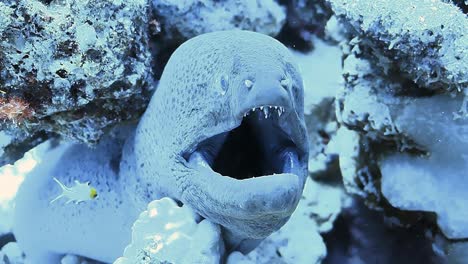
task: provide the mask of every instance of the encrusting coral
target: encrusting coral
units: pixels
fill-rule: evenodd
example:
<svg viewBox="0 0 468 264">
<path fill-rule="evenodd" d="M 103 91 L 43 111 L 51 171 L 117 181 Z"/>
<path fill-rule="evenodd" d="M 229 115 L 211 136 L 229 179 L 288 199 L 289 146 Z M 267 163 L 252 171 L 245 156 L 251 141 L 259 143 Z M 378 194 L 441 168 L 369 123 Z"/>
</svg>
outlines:
<svg viewBox="0 0 468 264">
<path fill-rule="evenodd" d="M 347 1 L 331 0 L 332 8 L 347 34 L 348 41 L 342 45 L 344 56 L 343 69 L 344 85 L 337 95 L 336 110 L 337 118 L 342 126 L 339 132 L 341 138 L 340 163 L 344 183 L 348 191 L 362 196 L 370 207 L 382 209 L 390 216 L 396 216 L 402 225 L 422 217 L 421 211 L 436 212 L 438 226 L 444 235 L 451 239 L 464 239 L 468 237 L 465 211 L 467 202 L 465 192 L 467 184 L 466 130 L 468 126 L 466 110 L 468 79 L 468 68 L 466 51 L 468 20 L 461 10 L 452 4 L 434 0 L 420 1 L 403 0 L 399 1 Z M 408 211 L 418 211 L 411 215 Z"/>
<path fill-rule="evenodd" d="M 281 6 L 273 0 L 241 1 L 234 0 L 212 1 L 207 1 L 191 0 L 187 1 L 171 0 L 152 0 L 151 3 L 153 7 L 154 16 L 156 17 L 161 28 L 161 32 L 164 42 L 180 43 L 186 40 L 205 33 L 216 31 L 238 29 L 254 31 L 272 36 L 276 36 L 280 31 L 285 22 L 286 16 L 285 12 Z"/>
<path fill-rule="evenodd" d="M 106 0 L 92 1 L 77 0 L 55 1 L 39 1 L 35 0 L 13 1 L 8 0 L 0 2 L 0 129 L 7 132 L 15 138 L 14 144 L 6 148 L 4 155 L 0 157 L 0 165 L 13 162 L 24 154 L 20 149 L 30 148 L 45 139 L 49 133 L 58 134 L 70 139 L 91 144 L 96 143 L 110 127 L 126 120 L 137 120 L 146 107 L 152 87 L 152 80 L 150 63 L 152 59 L 148 43 L 148 29 L 149 11 L 147 2 L 142 0 L 128 1 L 110 1 Z M 27 147 L 20 148 L 21 143 Z"/>
<path fill-rule="evenodd" d="M 356 41 L 361 42 L 363 55 L 372 57 L 372 61 L 379 70 L 389 75 L 396 72 L 405 78 L 412 80 L 419 87 L 432 90 L 441 89 L 447 91 L 461 91 L 468 87 L 468 55 L 465 51 L 468 40 L 466 33 L 468 21 L 465 14 L 457 7 L 450 3 L 438 0 L 425 0 L 421 1 L 409 0 L 390 1 L 338 0 L 329 0 L 335 14 L 349 31 L 350 35 L 357 37 Z"/>
<path fill-rule="evenodd" d="M 222 257 L 224 253 L 224 247 L 220 227 L 206 219 L 201 221 L 195 212 L 186 206 L 179 207 L 176 202 L 169 198 L 163 198 L 149 203 L 146 211 L 143 211 L 133 225 L 132 230 L 132 242 L 126 248 L 123 254 L 124 256 L 116 260 L 113 264 L 131 264 L 136 263 L 140 264 L 149 263 L 220 263 Z"/>
</svg>

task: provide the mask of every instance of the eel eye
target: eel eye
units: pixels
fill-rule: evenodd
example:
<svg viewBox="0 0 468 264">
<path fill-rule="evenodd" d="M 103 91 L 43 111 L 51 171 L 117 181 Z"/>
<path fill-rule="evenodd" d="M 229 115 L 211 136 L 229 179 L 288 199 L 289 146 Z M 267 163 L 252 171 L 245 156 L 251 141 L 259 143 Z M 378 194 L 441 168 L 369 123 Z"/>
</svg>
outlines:
<svg viewBox="0 0 468 264">
<path fill-rule="evenodd" d="M 244 85 L 249 89 L 253 86 L 253 82 L 251 80 L 247 79 L 244 81 Z"/>
<path fill-rule="evenodd" d="M 283 88 L 288 89 L 290 85 L 290 80 L 289 78 L 285 78 L 281 80 L 280 83 Z"/>
</svg>

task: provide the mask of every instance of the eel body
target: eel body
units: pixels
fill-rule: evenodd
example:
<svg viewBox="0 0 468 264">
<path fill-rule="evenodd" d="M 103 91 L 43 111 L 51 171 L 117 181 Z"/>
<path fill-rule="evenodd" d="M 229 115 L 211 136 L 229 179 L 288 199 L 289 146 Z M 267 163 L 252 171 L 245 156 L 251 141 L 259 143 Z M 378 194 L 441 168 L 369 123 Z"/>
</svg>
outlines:
<svg viewBox="0 0 468 264">
<path fill-rule="evenodd" d="M 33 263 L 48 263 L 66 252 L 110 263 L 121 255 L 124 248 L 131 240 L 131 225 L 150 201 L 168 196 L 191 207 L 201 216 L 221 226 L 228 249 L 246 251 L 253 245 L 281 227 L 289 218 L 300 199 L 307 174 L 308 147 L 303 112 L 303 85 L 299 71 L 288 49 L 275 39 L 258 33 L 238 30 L 207 33 L 187 41 L 174 52 L 165 68 L 158 86 L 145 113 L 135 128 L 116 129 L 117 134 L 109 136 L 95 147 L 73 144 L 49 151 L 43 162 L 26 178 L 17 195 L 14 232 L 19 244 Z M 98 190 L 99 198 L 78 204 L 49 203 L 60 191 L 53 177 L 68 185 L 76 180 L 88 182 Z"/>
</svg>

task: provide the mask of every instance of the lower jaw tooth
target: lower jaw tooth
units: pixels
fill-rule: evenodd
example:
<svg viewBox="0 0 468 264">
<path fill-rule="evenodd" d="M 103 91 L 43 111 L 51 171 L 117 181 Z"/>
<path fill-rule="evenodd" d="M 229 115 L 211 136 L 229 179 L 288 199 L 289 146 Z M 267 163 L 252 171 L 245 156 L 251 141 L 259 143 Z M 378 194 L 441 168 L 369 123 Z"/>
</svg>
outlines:
<svg viewBox="0 0 468 264">
<path fill-rule="evenodd" d="M 211 168 L 205 159 L 202 154 L 196 151 L 197 152 L 192 153 L 189 160 L 189 164 L 194 167 L 201 167 L 206 168 L 211 170 Z"/>
<path fill-rule="evenodd" d="M 290 173 L 298 175 L 300 172 L 300 165 L 297 153 L 293 150 L 286 150 L 283 154 L 283 172 L 286 173 Z"/>
</svg>

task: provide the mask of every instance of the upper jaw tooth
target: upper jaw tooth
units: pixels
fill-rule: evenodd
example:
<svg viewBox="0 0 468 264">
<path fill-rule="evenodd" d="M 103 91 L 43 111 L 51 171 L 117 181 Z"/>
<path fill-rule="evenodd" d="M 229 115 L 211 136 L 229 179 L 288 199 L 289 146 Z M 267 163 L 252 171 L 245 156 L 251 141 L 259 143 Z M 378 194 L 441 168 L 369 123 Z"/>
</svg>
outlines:
<svg viewBox="0 0 468 264">
<path fill-rule="evenodd" d="M 263 110 L 265 118 L 268 118 L 269 111 L 268 108 L 269 107 L 263 109 Z"/>
<path fill-rule="evenodd" d="M 263 112 L 265 118 L 271 117 L 272 112 L 273 113 L 276 113 L 279 117 L 283 114 L 285 110 L 284 108 L 280 106 L 270 105 L 262 105 L 264 106 L 255 107 L 250 110 L 243 115 L 244 117 L 248 116 L 251 112 L 256 112 L 254 111 L 258 110 Z M 275 110 L 277 111 L 274 111 Z"/>
</svg>

